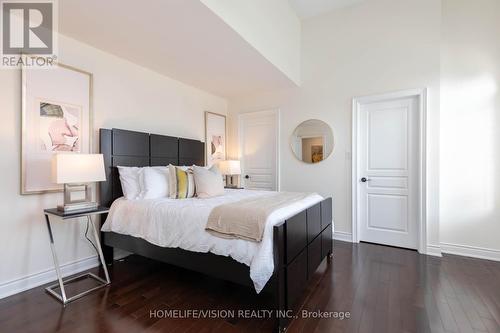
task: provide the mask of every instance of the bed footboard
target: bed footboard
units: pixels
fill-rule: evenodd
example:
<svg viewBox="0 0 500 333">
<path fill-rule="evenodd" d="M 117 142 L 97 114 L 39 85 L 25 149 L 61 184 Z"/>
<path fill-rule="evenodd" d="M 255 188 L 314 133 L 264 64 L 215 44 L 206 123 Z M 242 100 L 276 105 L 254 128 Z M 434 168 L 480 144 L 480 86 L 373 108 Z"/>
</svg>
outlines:
<svg viewBox="0 0 500 333">
<path fill-rule="evenodd" d="M 284 331 L 290 320 L 289 312 L 297 310 L 298 302 L 307 285 L 308 281 L 312 276 L 325 257 L 332 256 L 332 198 L 327 198 L 321 202 L 299 213 L 274 227 L 275 292 L 274 290 L 276 304 L 278 331 Z"/>
</svg>

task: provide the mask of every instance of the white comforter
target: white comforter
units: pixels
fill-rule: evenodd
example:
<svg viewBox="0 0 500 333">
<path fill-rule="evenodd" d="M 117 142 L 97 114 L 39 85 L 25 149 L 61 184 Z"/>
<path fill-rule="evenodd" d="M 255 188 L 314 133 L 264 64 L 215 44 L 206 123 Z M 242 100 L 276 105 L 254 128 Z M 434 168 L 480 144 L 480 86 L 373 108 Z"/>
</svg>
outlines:
<svg viewBox="0 0 500 333">
<path fill-rule="evenodd" d="M 218 255 L 229 256 L 235 260 L 250 266 L 250 277 L 254 283 L 257 294 L 261 291 L 273 273 L 274 268 L 273 251 L 273 226 L 322 200 L 321 196 L 317 194 L 312 194 L 300 201 L 279 209 L 272 213 L 267 220 L 262 242 L 258 243 L 240 239 L 227 239 L 216 237 L 205 231 L 207 220 L 212 208 L 221 204 L 238 201 L 249 197 L 269 195 L 273 192 L 265 191 L 241 190 L 225 190 L 225 195 L 207 199 L 192 198 L 188 199 L 171 199 L 165 198 L 149 200 L 127 200 L 123 198 L 117 199 L 113 204 L 102 231 L 109 231 L 141 238 L 153 244 L 164 247 L 176 247 L 195 252 L 211 252 Z"/>
</svg>

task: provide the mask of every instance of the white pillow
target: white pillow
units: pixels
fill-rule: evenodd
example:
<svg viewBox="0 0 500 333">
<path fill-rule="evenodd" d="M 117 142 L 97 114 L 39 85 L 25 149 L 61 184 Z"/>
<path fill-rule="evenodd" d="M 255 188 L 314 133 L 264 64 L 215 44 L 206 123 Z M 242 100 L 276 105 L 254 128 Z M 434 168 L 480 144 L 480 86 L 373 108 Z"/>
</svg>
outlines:
<svg viewBox="0 0 500 333">
<path fill-rule="evenodd" d="M 126 199 L 131 200 L 139 199 L 142 194 L 142 179 L 141 181 L 142 168 L 138 167 L 126 167 L 118 166 L 119 176 L 124 196 Z"/>
<path fill-rule="evenodd" d="M 143 171 L 143 182 L 142 195 L 142 199 L 154 199 L 161 198 L 169 196 L 169 167 L 146 167 Z"/>
<path fill-rule="evenodd" d="M 225 194 L 224 193 L 224 186 L 222 176 L 219 171 L 215 165 L 208 169 L 204 167 L 193 166 L 193 171 L 196 189 L 196 193 L 199 198 L 207 198 Z"/>
</svg>

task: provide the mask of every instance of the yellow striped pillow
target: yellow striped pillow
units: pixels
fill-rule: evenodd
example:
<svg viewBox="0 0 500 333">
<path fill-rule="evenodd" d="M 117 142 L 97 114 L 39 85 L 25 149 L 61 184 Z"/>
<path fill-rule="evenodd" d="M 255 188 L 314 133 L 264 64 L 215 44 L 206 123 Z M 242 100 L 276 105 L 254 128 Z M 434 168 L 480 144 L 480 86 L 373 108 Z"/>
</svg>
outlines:
<svg viewBox="0 0 500 333">
<path fill-rule="evenodd" d="M 195 186 L 193 172 L 191 168 L 183 168 L 171 165 L 169 165 L 169 193 L 170 198 L 175 199 L 179 199 L 190 198 L 195 196 Z"/>
</svg>

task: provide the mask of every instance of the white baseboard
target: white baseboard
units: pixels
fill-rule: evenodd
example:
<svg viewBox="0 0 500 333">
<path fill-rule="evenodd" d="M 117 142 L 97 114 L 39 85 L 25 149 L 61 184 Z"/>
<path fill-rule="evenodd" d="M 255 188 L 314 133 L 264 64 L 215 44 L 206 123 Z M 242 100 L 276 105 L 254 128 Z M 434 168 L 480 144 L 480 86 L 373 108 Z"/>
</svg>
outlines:
<svg viewBox="0 0 500 333">
<path fill-rule="evenodd" d="M 442 257 L 442 250 L 441 246 L 437 245 L 428 244 L 427 247 L 425 255 L 426 254 L 430 256 Z"/>
<path fill-rule="evenodd" d="M 348 242 L 352 242 L 352 234 L 347 232 L 338 231 L 334 231 L 333 235 L 333 239 L 336 240 Z"/>
<path fill-rule="evenodd" d="M 0 284 L 0 299 L 28 290 L 53 281 L 57 280 L 57 276 L 54 268 L 36 273 L 20 278 L 5 282 Z M 64 277 L 72 275 L 98 266 L 100 263 L 97 256 L 91 256 L 61 265 L 61 272 Z"/>
<path fill-rule="evenodd" d="M 485 259 L 489 260 L 500 261 L 500 250 L 491 249 L 479 247 L 446 243 L 441 243 L 442 251 L 444 253 L 476 258 Z"/>
</svg>

